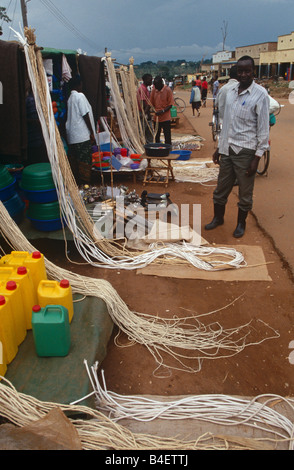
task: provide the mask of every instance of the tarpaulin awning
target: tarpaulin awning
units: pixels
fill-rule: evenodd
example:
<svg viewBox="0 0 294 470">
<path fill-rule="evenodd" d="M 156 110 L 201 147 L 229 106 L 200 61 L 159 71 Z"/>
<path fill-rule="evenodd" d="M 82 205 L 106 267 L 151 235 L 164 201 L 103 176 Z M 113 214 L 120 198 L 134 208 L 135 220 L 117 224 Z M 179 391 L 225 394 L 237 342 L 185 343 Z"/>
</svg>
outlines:
<svg viewBox="0 0 294 470">
<path fill-rule="evenodd" d="M 76 50 L 61 49 L 57 49 L 44 47 L 41 51 L 44 58 L 51 57 L 54 55 L 58 55 L 62 54 L 67 55 L 72 55 L 76 56 L 78 54 Z"/>
</svg>

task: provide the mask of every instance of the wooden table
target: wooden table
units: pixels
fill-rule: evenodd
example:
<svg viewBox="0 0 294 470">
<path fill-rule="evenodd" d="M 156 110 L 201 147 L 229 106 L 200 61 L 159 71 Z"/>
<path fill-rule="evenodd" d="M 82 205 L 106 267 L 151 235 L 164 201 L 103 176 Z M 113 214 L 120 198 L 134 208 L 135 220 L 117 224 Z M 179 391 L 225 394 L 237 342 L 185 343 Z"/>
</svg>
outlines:
<svg viewBox="0 0 294 470">
<path fill-rule="evenodd" d="M 166 157 L 158 156 L 146 156 L 145 154 L 141 157 L 147 160 L 147 165 L 144 176 L 143 185 L 154 183 L 159 184 L 164 184 L 167 188 L 170 177 L 173 181 L 175 180 L 172 166 L 171 162 L 178 159 L 179 154 L 173 154 Z M 160 163 L 156 166 L 153 164 L 155 160 Z M 164 171 L 166 176 L 164 176 L 160 173 Z"/>
</svg>

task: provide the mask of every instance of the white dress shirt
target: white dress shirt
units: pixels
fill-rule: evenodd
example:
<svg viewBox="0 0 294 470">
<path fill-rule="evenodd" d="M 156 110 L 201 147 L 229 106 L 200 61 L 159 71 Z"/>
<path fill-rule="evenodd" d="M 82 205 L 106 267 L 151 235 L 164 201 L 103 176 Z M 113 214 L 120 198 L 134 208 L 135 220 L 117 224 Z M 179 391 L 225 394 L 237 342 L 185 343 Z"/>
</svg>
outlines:
<svg viewBox="0 0 294 470">
<path fill-rule="evenodd" d="M 229 155 L 229 147 L 231 146 L 237 154 L 243 148 L 255 150 L 255 155 L 261 157 L 268 147 L 269 135 L 269 101 L 268 94 L 264 87 L 257 84 L 253 81 L 251 85 L 245 90 L 238 94 L 239 83 L 229 89 L 226 98 L 226 102 L 224 114 L 223 125 L 219 140 L 219 154 Z"/>
</svg>

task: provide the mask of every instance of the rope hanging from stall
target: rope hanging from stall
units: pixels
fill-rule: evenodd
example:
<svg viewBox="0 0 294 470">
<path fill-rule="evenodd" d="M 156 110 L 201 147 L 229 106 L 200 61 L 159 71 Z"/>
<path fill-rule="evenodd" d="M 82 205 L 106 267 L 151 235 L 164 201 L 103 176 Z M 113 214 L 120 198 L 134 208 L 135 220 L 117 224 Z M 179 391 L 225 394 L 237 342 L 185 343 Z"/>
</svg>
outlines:
<svg viewBox="0 0 294 470">
<path fill-rule="evenodd" d="M 131 125 L 126 112 L 126 105 L 122 98 L 118 83 L 117 76 L 113 62 L 111 57 L 111 53 L 107 53 L 104 59 L 106 66 L 111 89 L 111 92 L 115 109 L 119 127 L 121 134 L 122 140 L 125 146 L 129 149 L 131 153 L 138 153 L 142 154 L 144 152 L 144 148 L 135 131 Z"/>
</svg>

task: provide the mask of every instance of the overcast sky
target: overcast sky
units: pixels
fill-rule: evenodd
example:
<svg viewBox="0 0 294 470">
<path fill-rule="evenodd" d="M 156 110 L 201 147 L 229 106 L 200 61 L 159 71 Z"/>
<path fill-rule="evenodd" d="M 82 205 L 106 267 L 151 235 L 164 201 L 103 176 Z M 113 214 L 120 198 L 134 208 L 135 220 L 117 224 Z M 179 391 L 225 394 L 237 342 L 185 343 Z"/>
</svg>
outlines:
<svg viewBox="0 0 294 470">
<path fill-rule="evenodd" d="M 224 21 L 227 25 L 226 50 L 232 50 L 236 47 L 277 40 L 277 36 L 291 33 L 294 28 L 294 0 L 81 0 L 28 0 L 27 5 L 27 13 L 28 25 L 36 30 L 37 42 L 38 46 L 66 49 L 80 49 L 89 55 L 104 56 L 105 47 L 118 62 L 128 64 L 130 56 L 135 58 L 135 65 L 146 61 L 175 60 L 197 61 L 202 58 L 209 59 L 222 48 Z M 9 25 L 19 32 L 23 28 L 20 4 L 20 0 L 0 0 L 0 6 L 6 7 L 8 15 L 12 21 Z M 11 40 L 15 38 L 7 23 L 2 22 L 3 34 L 0 39 Z"/>
</svg>

